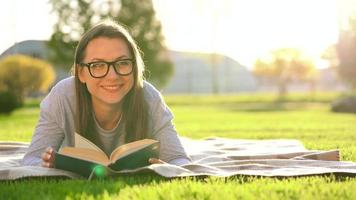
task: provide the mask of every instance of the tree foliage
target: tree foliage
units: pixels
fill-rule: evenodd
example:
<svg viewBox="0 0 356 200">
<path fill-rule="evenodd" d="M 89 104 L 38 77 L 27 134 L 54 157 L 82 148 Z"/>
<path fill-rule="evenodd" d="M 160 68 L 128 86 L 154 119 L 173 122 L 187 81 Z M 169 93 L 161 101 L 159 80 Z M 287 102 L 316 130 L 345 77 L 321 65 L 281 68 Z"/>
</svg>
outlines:
<svg viewBox="0 0 356 200">
<path fill-rule="evenodd" d="M 253 71 L 254 75 L 259 78 L 263 82 L 268 82 L 277 85 L 280 96 L 287 93 L 287 87 L 291 82 L 296 81 L 313 81 L 316 75 L 314 63 L 304 55 L 303 56 L 302 52 L 296 49 L 286 48 L 274 50 L 268 57 L 258 59 L 255 63 Z"/>
<path fill-rule="evenodd" d="M 325 49 L 321 56 L 321 58 L 327 61 L 328 61 L 328 67 L 335 68 L 339 65 L 339 62 L 336 49 L 336 44 L 332 44 L 334 45 L 331 45 Z"/>
<path fill-rule="evenodd" d="M 6 57 L 0 61 L 0 91 L 9 91 L 15 95 L 18 103 L 22 104 L 25 96 L 32 92 L 46 92 L 51 85 L 55 79 L 55 73 L 52 67 L 48 62 L 38 59 L 23 55 L 14 55 Z"/>
<path fill-rule="evenodd" d="M 60 1 L 54 0 L 49 0 L 52 5 L 52 11 L 56 13 L 58 20 L 54 26 L 54 30 L 48 43 L 48 47 L 50 48 L 49 54 L 49 58 L 51 62 L 57 66 L 63 67 L 68 70 L 70 69 L 74 59 L 74 53 L 76 45 L 80 38 L 81 34 L 88 30 L 93 23 L 91 22 L 94 18 L 94 13 L 93 9 L 88 1 L 82 0 L 64 0 Z"/>
<path fill-rule="evenodd" d="M 353 91 L 356 91 L 356 15 L 355 17 L 349 19 L 349 28 L 346 30 L 341 30 L 339 36 L 338 42 L 336 46 L 337 55 L 339 62 L 338 70 L 340 76 L 344 81 L 350 85 Z"/>
<path fill-rule="evenodd" d="M 12 92 L 10 91 L 0 90 L 0 114 L 9 114 L 17 108 L 21 106 L 22 105 L 18 102 L 17 101 L 16 95 Z"/>
<path fill-rule="evenodd" d="M 170 79 L 173 73 L 173 65 L 167 55 L 167 51 L 164 45 L 164 39 L 161 30 L 161 24 L 155 17 L 155 12 L 153 7 L 152 0 L 111 0 L 101 1 L 79 0 L 66 0 L 60 1 L 54 0 L 50 0 L 53 7 L 53 11 L 58 15 L 58 21 L 54 28 L 54 32 L 48 44 L 51 50 L 49 59 L 58 65 L 69 68 L 73 61 L 74 49 L 81 35 L 96 23 L 103 19 L 110 18 L 126 26 L 129 30 L 143 53 L 146 67 L 145 77 L 159 87 L 163 87 Z"/>
</svg>

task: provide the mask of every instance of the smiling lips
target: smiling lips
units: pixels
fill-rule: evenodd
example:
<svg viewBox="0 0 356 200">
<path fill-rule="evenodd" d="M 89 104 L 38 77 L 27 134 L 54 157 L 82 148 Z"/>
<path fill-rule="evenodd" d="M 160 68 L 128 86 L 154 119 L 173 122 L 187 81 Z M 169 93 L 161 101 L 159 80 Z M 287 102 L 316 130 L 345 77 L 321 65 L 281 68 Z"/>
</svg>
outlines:
<svg viewBox="0 0 356 200">
<path fill-rule="evenodd" d="M 120 88 L 124 85 L 122 84 L 117 84 L 113 85 L 102 85 L 101 87 L 106 90 L 112 92 L 119 90 L 119 88 Z"/>
</svg>

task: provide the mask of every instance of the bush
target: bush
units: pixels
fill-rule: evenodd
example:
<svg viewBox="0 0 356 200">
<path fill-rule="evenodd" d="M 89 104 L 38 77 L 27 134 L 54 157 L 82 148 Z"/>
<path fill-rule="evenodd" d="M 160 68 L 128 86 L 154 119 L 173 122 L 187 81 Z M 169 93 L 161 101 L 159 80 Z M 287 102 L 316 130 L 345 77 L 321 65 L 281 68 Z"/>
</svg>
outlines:
<svg viewBox="0 0 356 200">
<path fill-rule="evenodd" d="M 32 92 L 47 92 L 48 89 L 52 84 L 55 78 L 55 73 L 52 66 L 48 62 L 38 59 L 27 56 L 21 55 L 14 55 L 6 57 L 0 61 L 0 90 L 4 91 L 11 91 L 16 97 L 18 102 L 23 102 L 25 96 Z"/>
<path fill-rule="evenodd" d="M 19 107 L 22 105 L 17 101 L 17 99 L 16 95 L 9 91 L 0 91 L 0 113 L 9 114 L 14 110 Z"/>
<path fill-rule="evenodd" d="M 356 97 L 352 96 L 348 96 L 350 97 L 345 97 L 337 100 L 332 103 L 332 107 L 331 108 L 333 112 L 337 112 L 352 113 L 356 113 Z"/>
</svg>

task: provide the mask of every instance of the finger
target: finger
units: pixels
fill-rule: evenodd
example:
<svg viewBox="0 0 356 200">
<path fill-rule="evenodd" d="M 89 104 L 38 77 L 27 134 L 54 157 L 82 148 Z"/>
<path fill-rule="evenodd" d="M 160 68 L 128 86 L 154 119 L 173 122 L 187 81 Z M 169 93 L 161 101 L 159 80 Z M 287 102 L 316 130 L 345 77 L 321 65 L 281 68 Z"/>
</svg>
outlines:
<svg viewBox="0 0 356 200">
<path fill-rule="evenodd" d="M 54 167 L 54 163 L 52 162 L 43 161 L 41 164 L 42 167 L 53 168 Z"/>
<path fill-rule="evenodd" d="M 43 161 L 47 161 L 48 159 L 48 154 L 49 153 L 46 152 L 42 153 L 41 157 Z"/>
<path fill-rule="evenodd" d="M 55 159 L 55 155 L 53 149 L 52 150 L 50 154 L 47 155 L 49 155 L 48 160 L 49 161 L 52 163 L 53 163 Z"/>
<path fill-rule="evenodd" d="M 149 163 L 154 164 L 162 164 L 165 163 L 161 160 L 156 158 L 150 158 L 149 161 Z"/>
<path fill-rule="evenodd" d="M 51 147 L 47 147 L 46 150 L 47 153 L 52 154 L 53 152 L 53 148 Z"/>
<path fill-rule="evenodd" d="M 44 153 L 43 153 L 41 157 L 42 157 L 42 160 L 47 161 L 49 161 L 51 159 L 52 155 L 46 152 Z"/>
<path fill-rule="evenodd" d="M 55 159 L 54 155 L 51 155 L 49 161 L 50 163 L 54 163 Z"/>
<path fill-rule="evenodd" d="M 50 166 L 49 162 L 42 162 L 41 166 L 42 164 L 42 167 L 46 167 L 49 168 Z"/>
<path fill-rule="evenodd" d="M 49 168 L 53 168 L 54 167 L 54 163 L 52 162 L 48 162 L 48 166 Z"/>
</svg>

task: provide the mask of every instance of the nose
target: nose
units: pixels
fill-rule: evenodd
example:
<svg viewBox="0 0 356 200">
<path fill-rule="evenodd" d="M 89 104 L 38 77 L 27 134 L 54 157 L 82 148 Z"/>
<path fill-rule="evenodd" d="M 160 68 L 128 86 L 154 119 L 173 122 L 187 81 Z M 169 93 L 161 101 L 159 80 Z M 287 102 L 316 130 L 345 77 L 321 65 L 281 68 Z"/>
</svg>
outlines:
<svg viewBox="0 0 356 200">
<path fill-rule="evenodd" d="M 114 68 L 113 64 L 110 64 L 109 66 L 109 70 L 107 75 L 105 76 L 110 77 L 111 77 L 115 78 L 119 76 L 119 74 L 117 74 Z"/>
</svg>

